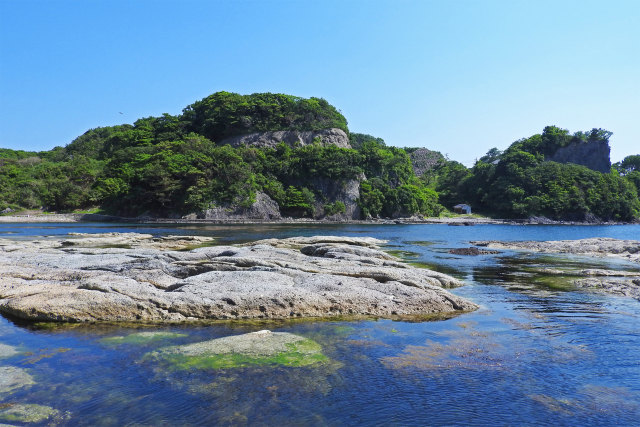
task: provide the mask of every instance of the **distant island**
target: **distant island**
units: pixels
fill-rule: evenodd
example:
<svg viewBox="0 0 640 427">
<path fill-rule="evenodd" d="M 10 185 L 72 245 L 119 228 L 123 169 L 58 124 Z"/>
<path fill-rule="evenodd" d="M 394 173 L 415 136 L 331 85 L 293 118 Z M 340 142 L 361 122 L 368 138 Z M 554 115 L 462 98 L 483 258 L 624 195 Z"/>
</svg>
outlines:
<svg viewBox="0 0 640 427">
<path fill-rule="evenodd" d="M 125 217 L 227 220 L 240 219 L 279 220 L 284 217 L 346 221 L 372 218 L 435 217 L 451 212 L 456 204 L 468 204 L 476 212 L 492 217 L 513 218 L 543 217 L 554 220 L 632 222 L 640 218 L 640 155 L 633 155 L 616 164 L 610 165 L 609 131 L 601 129 L 573 133 L 555 126 L 546 126 L 542 133 L 516 141 L 503 152 L 492 149 L 470 168 L 426 148 L 400 148 L 387 146 L 381 138 L 349 131 L 346 118 L 324 99 L 268 93 L 245 95 L 219 91 L 186 107 L 180 115 L 142 118 L 133 123 L 88 130 L 66 146 L 40 152 L 0 149 L 0 212 L 7 214 L 26 209 L 60 212 L 93 212 Z"/>
</svg>

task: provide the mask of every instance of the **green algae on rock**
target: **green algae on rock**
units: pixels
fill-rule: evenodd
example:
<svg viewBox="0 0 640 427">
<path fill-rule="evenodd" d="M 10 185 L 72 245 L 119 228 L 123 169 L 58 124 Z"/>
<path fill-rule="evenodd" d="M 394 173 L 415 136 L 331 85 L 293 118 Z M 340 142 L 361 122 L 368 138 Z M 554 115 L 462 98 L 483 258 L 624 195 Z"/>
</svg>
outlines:
<svg viewBox="0 0 640 427">
<path fill-rule="evenodd" d="M 222 369 L 244 367 L 255 365 L 278 365 L 296 367 L 315 365 L 329 360 L 321 351 L 321 346 L 313 340 L 289 333 L 283 332 L 272 332 L 268 330 L 263 330 L 255 332 L 227 337 L 186 345 L 169 347 L 152 353 L 148 357 L 166 360 L 177 369 Z"/>
<path fill-rule="evenodd" d="M 146 344 L 150 342 L 166 339 L 178 338 L 187 336 L 187 334 L 176 333 L 163 331 L 146 331 L 129 334 L 125 336 L 119 336 L 107 337 L 100 340 L 100 342 L 113 345 L 126 344 Z"/>
<path fill-rule="evenodd" d="M 33 404 L 8 404 L 4 407 L 0 407 L 0 421 L 27 423 L 38 423 L 61 415 L 59 411 L 48 406 Z"/>
<path fill-rule="evenodd" d="M 11 366 L 0 366 L 0 393 L 6 393 L 25 386 L 30 385 L 35 383 L 31 375 L 24 369 Z"/>
</svg>

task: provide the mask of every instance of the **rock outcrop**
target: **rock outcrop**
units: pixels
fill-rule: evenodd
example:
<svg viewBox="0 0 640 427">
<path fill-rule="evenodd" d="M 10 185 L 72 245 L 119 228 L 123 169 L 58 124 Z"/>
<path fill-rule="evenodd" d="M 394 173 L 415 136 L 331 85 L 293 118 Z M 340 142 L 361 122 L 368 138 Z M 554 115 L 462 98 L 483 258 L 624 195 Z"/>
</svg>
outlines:
<svg viewBox="0 0 640 427">
<path fill-rule="evenodd" d="M 347 315 L 366 315 L 386 317 L 437 314 L 453 314 L 475 309 L 476 305 L 443 289 L 463 285 L 457 279 L 438 272 L 411 267 L 377 249 L 382 240 L 323 236 L 261 241 L 242 246 L 207 246 L 189 250 L 176 250 L 176 242 L 184 242 L 187 246 L 207 244 L 202 238 L 181 236 L 158 238 L 149 235 L 130 233 L 110 233 L 105 235 L 76 235 L 64 240 L 16 241 L 0 239 L 0 312 L 25 319 L 47 321 L 134 321 L 177 322 L 204 319 L 280 318 L 299 317 L 333 317 Z"/>
<path fill-rule="evenodd" d="M 471 245 L 499 249 L 527 250 L 527 251 L 553 253 L 564 253 L 589 256 L 622 258 L 631 261 L 640 262 L 640 241 L 630 240 L 622 240 L 610 238 L 587 238 L 589 239 L 553 241 L 471 241 Z"/>
<path fill-rule="evenodd" d="M 440 162 L 444 160 L 443 156 L 440 152 L 434 151 L 424 148 L 420 148 L 410 153 L 410 157 L 413 169 L 416 176 L 421 177 L 423 174 L 432 169 Z"/>
<path fill-rule="evenodd" d="M 229 205 L 225 205 L 212 208 L 199 213 L 188 216 L 187 218 L 193 217 L 193 219 L 222 220 L 277 220 L 281 218 L 278 204 L 266 194 L 262 192 L 257 192 L 255 202 L 249 208 L 245 208 Z"/>
<path fill-rule="evenodd" d="M 610 148 L 607 141 L 593 141 L 589 142 L 575 142 L 560 148 L 552 155 L 544 159 L 560 163 L 571 163 L 585 166 L 593 170 L 604 173 L 609 173 L 611 169 L 610 154 Z"/>
<path fill-rule="evenodd" d="M 228 144 L 234 147 L 243 145 L 260 147 L 261 148 L 275 148 L 281 141 L 292 147 L 298 145 L 303 146 L 311 144 L 318 138 L 323 145 L 335 145 L 341 148 L 351 148 L 347 134 L 343 130 L 336 128 L 330 128 L 317 131 L 282 131 L 260 132 L 226 138 L 218 142 L 222 145 Z"/>
<path fill-rule="evenodd" d="M 313 189 L 320 192 L 328 200 L 332 202 L 342 202 L 345 206 L 345 212 L 331 216 L 329 219 L 340 220 L 357 220 L 361 218 L 361 210 L 357 202 L 360 196 L 360 183 L 364 178 L 349 180 L 342 182 L 329 179 L 327 178 L 319 177 L 313 180 Z M 323 203 L 318 201 L 314 210 L 319 214 L 315 217 L 320 218 L 324 216 Z"/>
<path fill-rule="evenodd" d="M 512 242 L 498 241 L 471 241 L 474 245 L 492 248 L 530 251 L 548 253 L 561 253 L 595 257 L 612 257 L 634 262 L 640 262 L 640 241 L 628 240 L 621 240 L 609 238 L 590 238 L 590 239 L 556 241 L 516 241 Z M 543 274 L 566 277 L 568 283 L 577 289 L 610 294 L 635 298 L 640 300 L 640 271 L 630 271 L 595 269 L 566 269 L 549 268 L 540 270 Z"/>
</svg>

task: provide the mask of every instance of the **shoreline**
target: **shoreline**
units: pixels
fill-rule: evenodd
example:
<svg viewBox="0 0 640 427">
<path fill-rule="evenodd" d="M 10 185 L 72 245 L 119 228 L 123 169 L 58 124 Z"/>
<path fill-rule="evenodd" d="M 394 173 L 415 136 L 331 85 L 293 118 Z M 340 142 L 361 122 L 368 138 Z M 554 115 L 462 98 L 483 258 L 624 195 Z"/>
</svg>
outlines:
<svg viewBox="0 0 640 427">
<path fill-rule="evenodd" d="M 63 214 L 55 213 L 51 214 L 5 215 L 0 216 L 0 223 L 66 223 L 99 222 L 141 223 L 156 224 L 237 224 L 241 225 L 264 224 L 274 224 L 293 225 L 297 224 L 314 225 L 325 225 L 329 224 L 342 225 L 352 224 L 369 225 L 397 225 L 420 224 L 445 224 L 455 226 L 467 226 L 493 224 L 498 225 L 628 225 L 638 224 L 638 222 L 615 222 L 611 221 L 593 222 L 567 221 L 557 221 L 537 218 L 521 219 L 502 219 L 467 217 L 463 216 L 457 217 L 434 217 L 422 218 L 418 217 L 387 219 L 351 220 L 319 220 L 307 218 L 284 218 L 279 220 L 243 219 L 194 219 L 172 218 L 132 218 L 98 214 L 62 213 Z"/>
</svg>

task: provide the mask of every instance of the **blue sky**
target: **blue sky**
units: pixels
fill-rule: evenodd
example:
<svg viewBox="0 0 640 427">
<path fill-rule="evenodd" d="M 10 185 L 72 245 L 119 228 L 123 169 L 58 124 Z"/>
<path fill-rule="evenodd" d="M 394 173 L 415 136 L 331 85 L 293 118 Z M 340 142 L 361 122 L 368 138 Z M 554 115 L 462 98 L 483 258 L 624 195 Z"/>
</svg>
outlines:
<svg viewBox="0 0 640 427">
<path fill-rule="evenodd" d="M 503 149 L 516 140 L 539 132 L 550 123 L 574 131 L 601 127 L 611 131 L 612 161 L 640 152 L 640 1 L 539 0 L 471 1 L 460 0 L 436 1 L 268 1 L 210 1 L 112 0 L 106 1 L 0 0 L 0 148 L 43 150 L 68 143 L 89 128 L 125 123 L 150 115 L 177 114 L 187 105 L 221 89 L 240 93 L 271 92 L 323 97 L 340 109 L 349 121 L 350 130 L 379 136 L 395 146 L 426 146 L 469 166 L 493 146 Z"/>
</svg>

